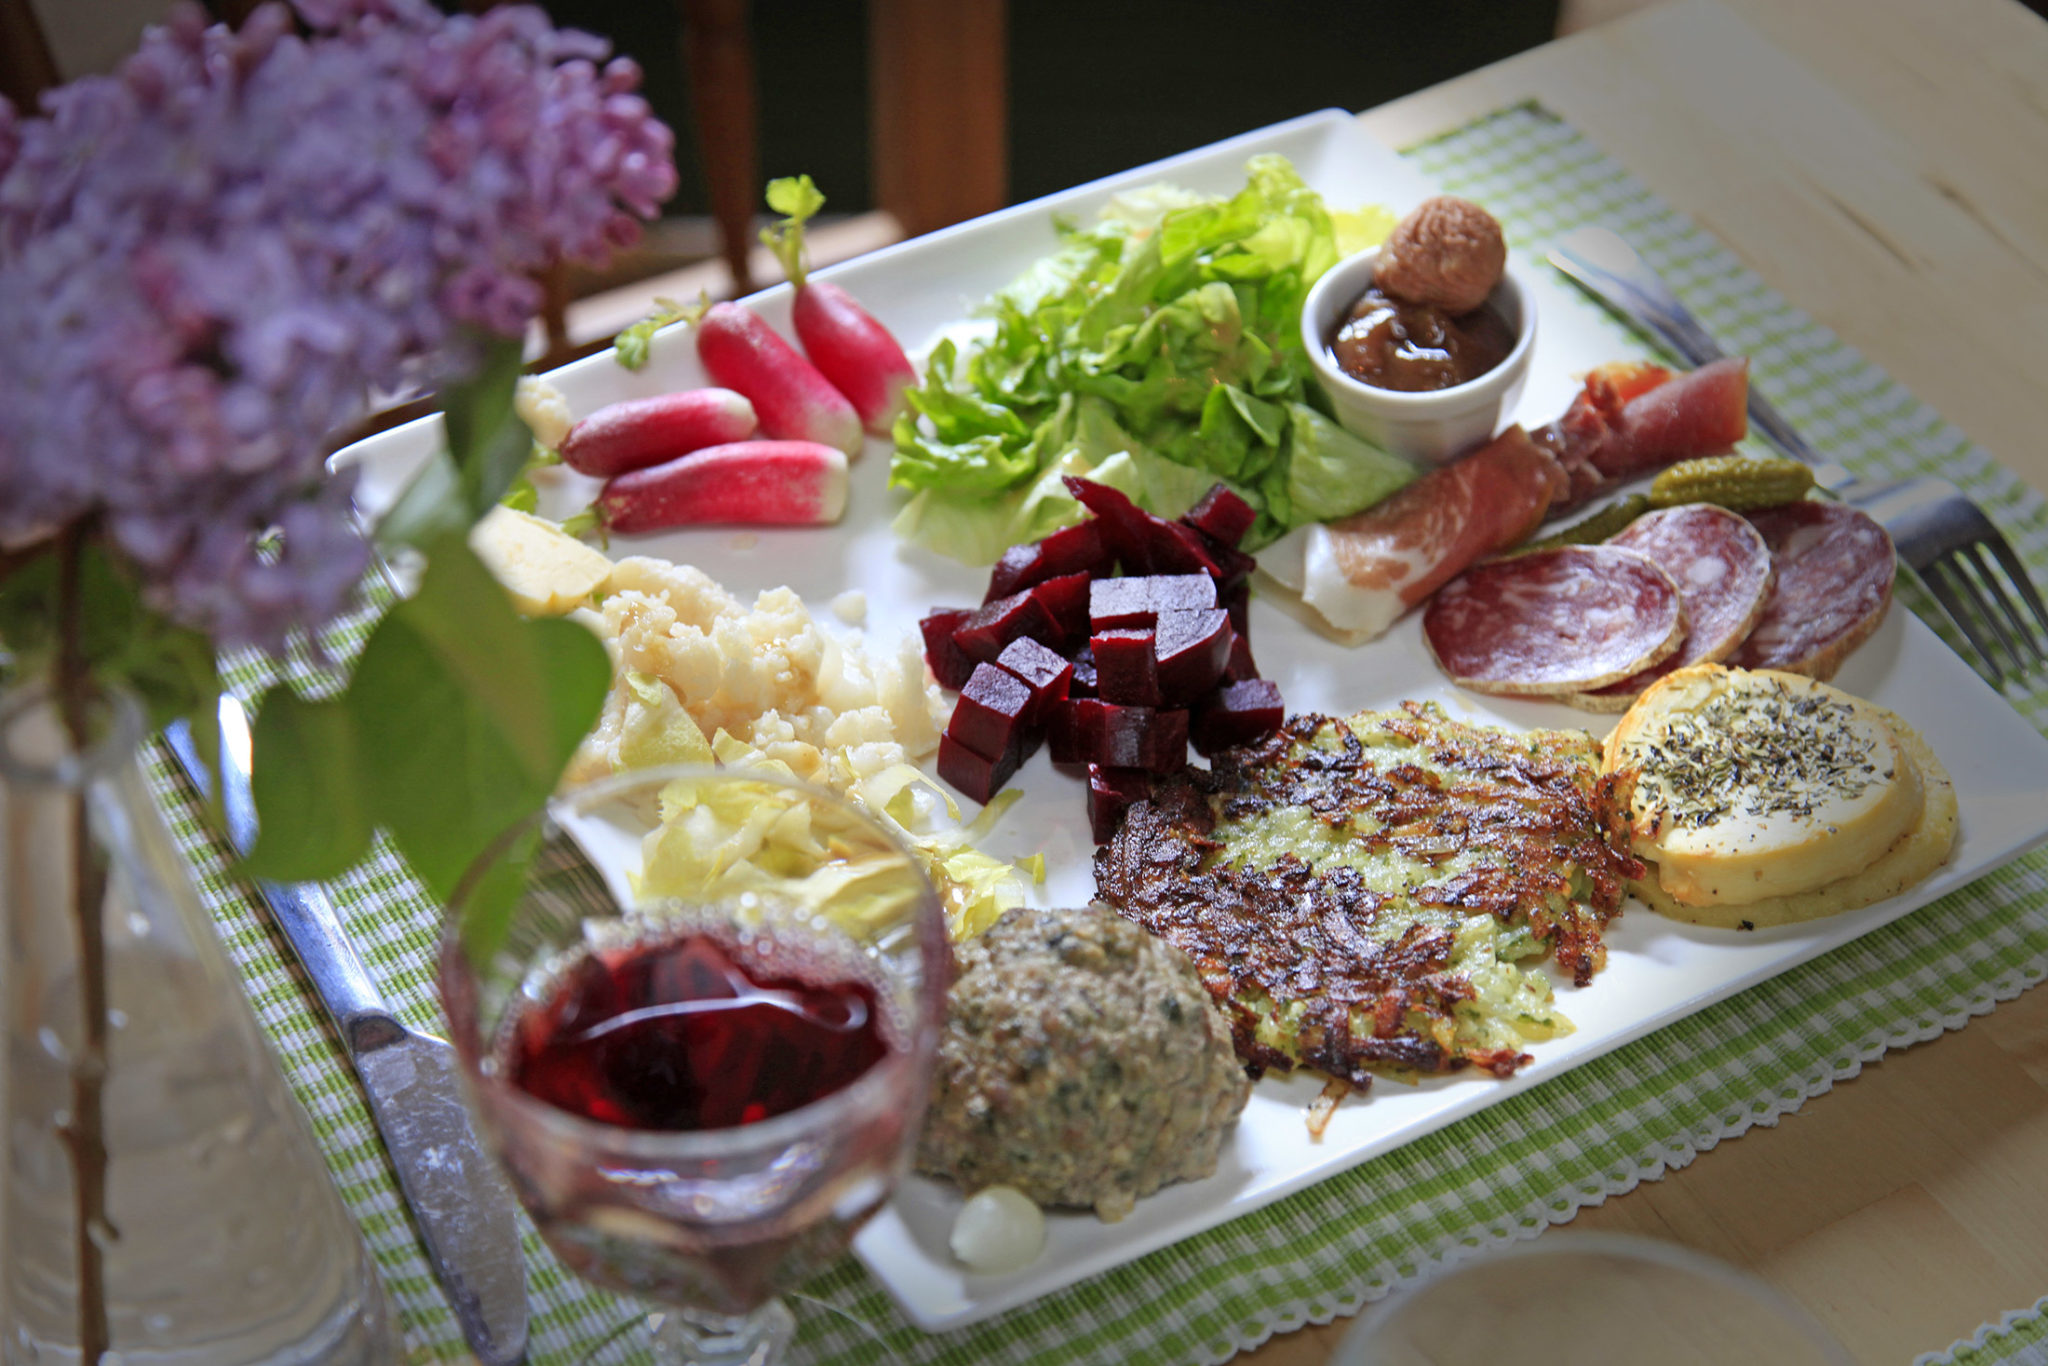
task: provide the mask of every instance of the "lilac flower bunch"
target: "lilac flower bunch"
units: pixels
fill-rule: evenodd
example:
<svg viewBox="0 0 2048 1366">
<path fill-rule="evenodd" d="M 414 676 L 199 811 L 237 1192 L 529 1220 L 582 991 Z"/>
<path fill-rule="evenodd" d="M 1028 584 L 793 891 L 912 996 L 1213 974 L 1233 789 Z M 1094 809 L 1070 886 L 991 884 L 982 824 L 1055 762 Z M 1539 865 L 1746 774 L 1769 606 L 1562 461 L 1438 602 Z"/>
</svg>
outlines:
<svg viewBox="0 0 2048 1366">
<path fill-rule="evenodd" d="M 278 645 L 291 629 L 320 625 L 342 606 L 368 557 L 348 510 L 349 485 L 323 471 L 326 443 L 363 410 L 369 394 L 444 375 L 478 334 L 517 336 L 541 300 L 534 273 L 557 259 L 596 261 L 630 242 L 675 185 L 670 134 L 635 93 L 639 70 L 589 36 L 553 29 L 540 10 L 519 5 L 450 19 L 422 0 L 296 0 L 297 18 L 280 3 L 259 8 L 238 33 L 210 26 L 196 4 L 183 6 L 113 76 L 84 78 L 44 97 L 39 116 L 19 117 L 0 100 L 0 368 L 10 400 L 0 423 L 0 548 L 15 548 L 87 522 L 125 558 L 159 610 L 228 644 Z M 258 548 L 276 529 L 282 553 Z"/>
</svg>

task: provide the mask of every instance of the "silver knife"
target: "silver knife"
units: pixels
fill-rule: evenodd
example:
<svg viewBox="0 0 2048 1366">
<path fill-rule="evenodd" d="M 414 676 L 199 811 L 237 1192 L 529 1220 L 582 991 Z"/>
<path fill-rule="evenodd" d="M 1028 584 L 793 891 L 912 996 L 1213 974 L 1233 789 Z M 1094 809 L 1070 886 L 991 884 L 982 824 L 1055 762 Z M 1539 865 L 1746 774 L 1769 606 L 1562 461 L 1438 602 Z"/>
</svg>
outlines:
<svg viewBox="0 0 2048 1366">
<path fill-rule="evenodd" d="M 467 1341 L 483 1366 L 508 1366 L 525 1360 L 528 1326 L 525 1273 L 513 1200 L 499 1168 L 480 1143 L 463 1100 L 457 1055 L 447 1042 L 408 1028 L 395 1014 L 357 955 L 330 900 L 318 885 L 258 882 L 258 888 L 311 978 L 349 1051 L 405 1197 Z M 255 841 L 256 818 L 250 791 L 251 740 L 240 700 L 224 695 L 220 701 L 222 804 L 232 844 L 245 854 Z M 210 787 L 210 768 L 197 753 L 189 728 L 181 720 L 166 730 L 166 738 L 193 782 L 205 793 Z"/>
</svg>

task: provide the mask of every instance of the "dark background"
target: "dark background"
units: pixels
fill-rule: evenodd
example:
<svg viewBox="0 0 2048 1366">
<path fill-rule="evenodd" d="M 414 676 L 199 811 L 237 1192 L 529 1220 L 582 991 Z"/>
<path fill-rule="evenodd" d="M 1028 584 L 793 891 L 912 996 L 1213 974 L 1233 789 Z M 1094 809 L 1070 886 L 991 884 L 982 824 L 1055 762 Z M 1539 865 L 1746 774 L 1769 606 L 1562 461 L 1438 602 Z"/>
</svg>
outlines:
<svg viewBox="0 0 2048 1366">
<path fill-rule="evenodd" d="M 1326 106 L 1364 109 L 1546 41 L 1556 30 L 1558 0 L 1267 0 L 1013 0 L 1009 7 L 1008 196 L 1013 203 Z M 758 0 L 751 21 L 759 98 L 761 179 L 807 171 L 825 191 L 835 214 L 873 208 L 868 145 L 867 8 L 844 0 Z M 605 35 L 646 70 L 645 90 L 659 115 L 677 131 L 681 187 L 666 211 L 675 216 L 710 212 L 691 125 L 676 6 L 659 0 L 545 0 L 555 22 Z"/>
</svg>

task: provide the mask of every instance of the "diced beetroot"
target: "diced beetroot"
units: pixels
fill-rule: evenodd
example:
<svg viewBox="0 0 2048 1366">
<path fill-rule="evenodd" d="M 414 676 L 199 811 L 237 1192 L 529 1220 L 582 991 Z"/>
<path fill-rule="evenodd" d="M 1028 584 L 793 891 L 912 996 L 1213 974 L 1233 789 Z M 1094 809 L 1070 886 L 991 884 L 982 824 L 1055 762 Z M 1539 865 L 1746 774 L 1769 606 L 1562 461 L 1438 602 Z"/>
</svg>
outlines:
<svg viewBox="0 0 2048 1366">
<path fill-rule="evenodd" d="M 1150 573 L 1152 566 L 1149 556 L 1152 537 L 1151 523 L 1158 521 L 1138 507 L 1122 492 L 1110 486 L 1068 475 L 1063 481 L 1070 494 L 1097 517 L 1105 550 L 1121 564 L 1126 574 Z"/>
<path fill-rule="evenodd" d="M 1161 700 L 1171 704 L 1188 705 L 1211 690 L 1218 681 L 1228 661 L 1233 633 L 1227 613 L 1219 607 L 1195 611 L 1161 611 L 1154 634 L 1157 686 Z"/>
<path fill-rule="evenodd" d="M 1027 589 L 1047 577 L 1043 565 L 1044 556 L 1040 544 L 1014 545 L 1004 552 L 992 569 L 984 604 Z"/>
<path fill-rule="evenodd" d="M 1153 530 L 1151 558 L 1155 574 L 1188 574 L 1201 573 L 1218 580 L 1224 577 L 1223 571 L 1208 549 L 1208 543 L 1198 530 L 1177 522 L 1158 521 Z"/>
<path fill-rule="evenodd" d="M 1094 761 L 1107 767 L 1141 768 L 1154 773 L 1171 773 L 1185 766 L 1189 715 L 1183 710 L 1159 710 L 1144 706 L 1123 706 L 1104 703 L 1102 707 L 1102 732 Z"/>
<path fill-rule="evenodd" d="M 1020 733 L 1028 727 L 1036 711 L 1031 687 L 997 665 L 985 663 L 977 665 L 959 697 L 946 732 L 956 740 L 986 758 L 996 758 L 1013 749 L 1021 752 L 1025 745 Z"/>
<path fill-rule="evenodd" d="M 1045 580 L 1028 590 L 1040 603 L 1056 627 L 1055 636 L 1040 642 L 1054 648 L 1064 649 L 1086 640 L 1090 632 L 1089 603 L 1092 580 L 1088 572 L 1081 571 Z"/>
<path fill-rule="evenodd" d="M 1209 756 L 1228 748 L 1249 743 L 1277 729 L 1284 720 L 1284 709 L 1279 688 L 1269 680 L 1252 679 L 1225 685 L 1199 705 L 1194 715 L 1193 742 L 1199 754 Z"/>
<path fill-rule="evenodd" d="M 1247 580 L 1258 564 L 1254 557 L 1197 530 L 1191 532 L 1200 542 L 1208 555 L 1217 567 L 1216 577 L 1220 586 L 1226 585 L 1233 586 Z"/>
<path fill-rule="evenodd" d="M 1103 534 L 1103 527 L 1099 520 L 1092 519 L 1051 533 L 1040 542 L 1051 574 L 1060 575 L 1080 572 L 1106 576 L 1112 571 L 1114 563 Z"/>
<path fill-rule="evenodd" d="M 1089 789 L 1088 808 L 1092 836 L 1097 844 L 1107 843 L 1114 835 L 1127 809 L 1138 802 L 1148 800 L 1151 794 L 1151 779 L 1149 774 L 1137 769 L 1107 768 L 1097 763 L 1088 766 Z"/>
<path fill-rule="evenodd" d="M 1098 677 L 1092 647 L 1084 645 L 1073 657 L 1074 672 L 1068 688 L 1069 697 L 1094 697 L 1098 695 Z"/>
<path fill-rule="evenodd" d="M 942 687 L 957 690 L 965 686 L 975 667 L 975 661 L 959 648 L 955 636 L 960 627 L 973 615 L 972 609 L 940 608 L 928 613 L 920 622 L 925 658 L 934 676 Z"/>
<path fill-rule="evenodd" d="M 1066 658 L 1034 640 L 1022 638 L 1006 646 L 996 664 L 1023 683 L 1031 692 L 1031 706 L 1025 718 L 1033 726 L 1042 724 L 1052 704 L 1066 698 L 1073 673 L 1073 665 Z"/>
<path fill-rule="evenodd" d="M 1230 615 L 1233 627 L 1240 638 L 1247 638 L 1249 633 L 1248 614 L 1250 591 L 1249 581 L 1240 579 L 1221 589 L 1219 603 Z"/>
<path fill-rule="evenodd" d="M 1090 646 L 1096 663 L 1098 695 L 1105 701 L 1120 705 L 1157 706 L 1160 700 L 1154 632 L 1150 630 L 1125 629 L 1099 632 L 1091 638 Z"/>
<path fill-rule="evenodd" d="M 1091 762 L 1100 748 L 1107 705 L 1093 698 L 1069 699 L 1053 704 L 1048 714 L 1046 734 L 1051 761 L 1056 764 L 1078 764 Z"/>
<path fill-rule="evenodd" d="M 1160 610 L 1198 610 L 1217 606 L 1216 581 L 1203 572 L 1180 575 L 1146 575 L 1094 580 L 1090 586 L 1090 615 L 1092 628 L 1098 632 L 1109 629 L 1136 629 L 1153 625 Z"/>
<path fill-rule="evenodd" d="M 1234 627 L 1229 656 L 1222 675 L 1222 682 L 1226 684 L 1242 682 L 1259 678 L 1259 674 L 1250 649 L 1248 637 Z"/>
<path fill-rule="evenodd" d="M 1151 580 L 1143 575 L 1118 578 L 1098 578 L 1091 581 L 1089 588 L 1089 612 L 1092 630 L 1138 629 L 1151 626 L 1156 616 L 1150 589 Z"/>
<path fill-rule="evenodd" d="M 939 776 L 973 801 L 985 804 L 1000 790 L 1021 764 L 1023 757 L 1020 752 L 1007 751 L 995 759 L 986 758 L 960 742 L 949 732 L 941 736 L 937 764 Z"/>
<path fill-rule="evenodd" d="M 1028 592 L 1022 592 L 985 604 L 971 615 L 956 632 L 955 639 L 961 650 L 976 661 L 993 662 L 1011 641 L 1027 636 L 1037 639 L 1055 638 L 1056 626 L 1042 602 Z"/>
<path fill-rule="evenodd" d="M 1256 511 L 1240 496 L 1219 481 L 1181 520 L 1227 547 L 1237 547 L 1256 520 Z"/>
<path fill-rule="evenodd" d="M 1176 610 L 1202 610 L 1218 606 L 1216 581 L 1205 574 L 1191 573 L 1180 575 L 1155 575 L 1149 579 L 1149 594 L 1155 613 Z"/>
</svg>

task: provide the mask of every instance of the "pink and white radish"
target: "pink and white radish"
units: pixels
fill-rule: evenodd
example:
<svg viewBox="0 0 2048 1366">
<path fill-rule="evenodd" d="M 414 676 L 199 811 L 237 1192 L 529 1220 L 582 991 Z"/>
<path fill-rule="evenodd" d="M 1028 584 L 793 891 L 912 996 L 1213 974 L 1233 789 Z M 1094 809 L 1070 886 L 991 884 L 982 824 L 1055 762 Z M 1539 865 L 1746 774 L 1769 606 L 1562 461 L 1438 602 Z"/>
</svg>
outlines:
<svg viewBox="0 0 2048 1366">
<path fill-rule="evenodd" d="M 753 434 L 758 424 L 754 407 L 745 396 L 726 388 L 710 387 L 607 405 L 574 424 L 557 449 L 564 463 L 584 474 L 604 478 L 653 465 L 708 447 L 744 440 Z"/>
<path fill-rule="evenodd" d="M 740 441 L 700 450 L 665 463 L 623 473 L 610 479 L 594 505 L 602 525 L 613 533 L 632 534 L 697 525 L 821 525 L 835 522 L 845 513 L 849 468 L 845 452 L 833 446 L 806 440 Z"/>
<path fill-rule="evenodd" d="M 713 305 L 696 325 L 699 360 L 715 383 L 745 395 L 752 402 L 762 429 L 770 438 L 818 442 L 856 457 L 864 440 L 860 417 L 848 400 L 826 377 L 757 315 L 740 303 L 724 302 Z"/>
<path fill-rule="evenodd" d="M 824 198 L 807 175 L 771 181 L 767 189 L 768 207 L 786 216 L 778 226 L 763 231 L 762 239 L 778 256 L 796 293 L 792 312 L 794 328 L 805 352 L 814 365 L 852 403 L 868 433 L 889 436 L 895 419 L 905 409 L 904 391 L 916 382 L 916 373 L 894 336 L 841 287 L 828 281 L 807 282 L 803 248 L 803 224 L 824 205 Z"/>
</svg>

